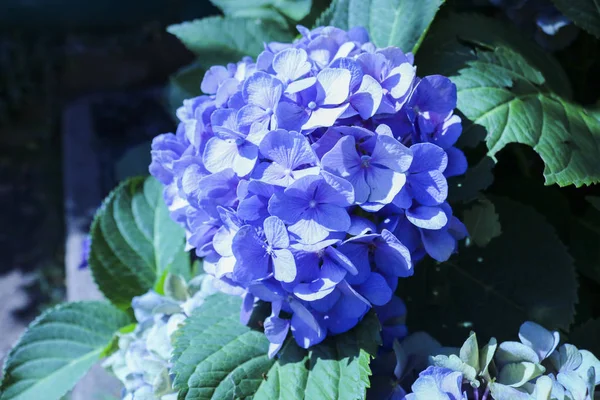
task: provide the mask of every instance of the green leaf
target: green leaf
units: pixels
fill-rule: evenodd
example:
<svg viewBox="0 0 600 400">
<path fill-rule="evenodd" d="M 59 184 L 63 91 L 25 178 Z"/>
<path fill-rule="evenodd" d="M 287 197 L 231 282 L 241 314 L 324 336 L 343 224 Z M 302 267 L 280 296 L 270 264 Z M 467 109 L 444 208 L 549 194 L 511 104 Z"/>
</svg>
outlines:
<svg viewBox="0 0 600 400">
<path fill-rule="evenodd" d="M 94 279 L 105 296 L 118 306 L 125 308 L 129 307 L 131 299 L 146 292 L 153 287 L 163 271 L 182 258 L 181 253 L 185 253 L 185 234 L 183 229 L 171 220 L 162 195 L 162 185 L 153 178 L 135 177 L 122 182 L 106 199 L 96 214 L 91 229 L 92 242 L 89 262 Z"/>
<path fill-rule="evenodd" d="M 263 43 L 272 41 L 289 42 L 294 38 L 289 32 L 281 28 L 280 24 L 273 21 L 242 18 L 209 17 L 179 24 L 168 26 L 167 31 L 179 38 L 188 49 L 196 54 L 204 67 L 218 64 L 222 65 L 231 62 L 236 62 L 245 56 L 256 57 L 263 49 Z"/>
<path fill-rule="evenodd" d="M 556 93 L 566 98 L 571 98 L 572 92 L 568 77 L 558 61 L 549 53 L 540 47 L 532 40 L 524 36 L 521 30 L 517 29 L 514 25 L 496 18 L 486 17 L 480 14 L 450 14 L 449 16 L 435 21 L 430 30 L 417 57 L 416 64 L 421 75 L 440 74 L 447 76 L 453 76 L 470 61 L 478 60 L 478 49 L 492 50 L 498 47 L 503 47 L 511 49 L 520 54 L 529 64 L 542 73 L 549 87 Z"/>
<path fill-rule="evenodd" d="M 201 94 L 200 85 L 204 76 L 205 71 L 198 63 L 194 63 L 179 70 L 169 78 L 169 83 L 167 87 L 167 96 L 168 108 L 173 116 L 176 119 L 176 110 L 182 106 L 184 100 L 196 97 Z"/>
<path fill-rule="evenodd" d="M 210 0 L 213 4 L 221 9 L 226 16 L 237 17 L 248 13 L 248 11 L 267 10 L 272 7 L 288 17 L 295 21 L 300 21 L 310 13 L 312 4 L 312 0 L 245 0 L 241 2 L 238 0 Z"/>
<path fill-rule="evenodd" d="M 552 0 L 552 1 L 559 11 L 573 21 L 578 26 L 600 39 L 600 2 L 597 0 Z"/>
<path fill-rule="evenodd" d="M 306 351 L 298 347 L 292 339 L 286 344 L 279 355 L 278 361 L 272 367 L 253 398 L 257 400 L 336 399 L 364 399 L 369 385 L 369 378 L 371 371 L 369 365 L 371 358 L 374 358 L 381 341 L 379 323 L 374 313 L 369 313 L 358 326 L 347 333 L 330 338 Z"/>
<path fill-rule="evenodd" d="M 78 380 L 98 361 L 103 357 L 105 348 L 111 344 L 113 336 L 118 330 L 131 322 L 127 315 L 108 303 L 102 302 L 78 302 L 62 304 L 46 311 L 32 323 L 6 358 L 4 366 L 4 378 L 0 386 L 0 400 L 58 400 L 75 385 Z"/>
<path fill-rule="evenodd" d="M 574 185 L 579 186 L 600 182 L 600 167 L 597 161 L 600 157 L 600 122 L 587 114 L 583 107 L 569 102 L 555 95 L 546 84 L 545 78 L 540 71 L 534 68 L 520 55 L 508 49 L 499 47 L 492 52 L 479 52 L 477 60 L 469 62 L 469 66 L 461 70 L 459 75 L 453 78 L 458 90 L 458 109 L 476 125 L 483 125 L 487 130 L 486 142 L 490 158 L 510 143 L 521 143 L 532 147 L 541 157 L 545 164 L 544 174 L 547 186 L 555 183 L 561 186 Z M 462 134 L 469 135 L 469 126 Z"/>
<path fill-rule="evenodd" d="M 489 243 L 485 248 L 460 246 L 458 254 L 447 262 L 437 265 L 421 263 L 410 280 L 400 281 L 398 292 L 404 294 L 409 311 L 407 324 L 411 329 L 427 331 L 436 337 L 443 337 L 447 345 L 459 346 L 472 329 L 482 343 L 495 336 L 499 342 L 512 339 L 522 323 L 528 320 L 535 321 L 548 329 L 568 331 L 574 316 L 574 307 L 577 301 L 577 281 L 572 259 L 551 225 L 531 207 L 500 197 L 491 197 L 500 218 L 503 234 Z"/>
<path fill-rule="evenodd" d="M 269 343 L 264 334 L 253 330 L 241 324 L 239 320 L 241 301 L 240 297 L 221 294 L 216 294 L 207 298 L 204 304 L 193 313 L 176 335 L 173 357 L 174 367 L 171 372 L 175 374 L 174 387 L 180 391 L 180 397 L 188 400 L 197 399 L 245 398 L 252 395 L 261 383 L 263 374 L 269 370 L 274 361 L 267 356 Z"/>
<path fill-rule="evenodd" d="M 489 200 L 485 198 L 481 198 L 469 209 L 465 211 L 463 221 L 469 233 L 471 239 L 477 246 L 484 247 L 493 239 L 501 235 L 502 233 L 498 215 L 495 210 L 494 204 Z"/>
<path fill-rule="evenodd" d="M 363 27 L 368 30 L 372 42 L 378 47 L 396 46 L 407 52 L 416 52 L 424 38 L 430 25 L 444 0 L 422 0 L 417 2 L 410 0 L 334 0 L 331 7 L 319 18 L 318 25 L 332 25 L 345 30 L 354 27 Z"/>
</svg>

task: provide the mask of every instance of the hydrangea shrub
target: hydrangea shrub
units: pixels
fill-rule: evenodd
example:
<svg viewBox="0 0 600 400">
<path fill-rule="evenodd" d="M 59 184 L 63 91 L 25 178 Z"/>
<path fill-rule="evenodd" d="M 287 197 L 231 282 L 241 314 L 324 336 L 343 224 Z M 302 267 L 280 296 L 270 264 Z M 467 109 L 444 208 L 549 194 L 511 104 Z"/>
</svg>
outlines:
<svg viewBox="0 0 600 400">
<path fill-rule="evenodd" d="M 599 300 L 597 260 L 592 260 L 600 229 L 600 204 L 592 189 L 563 192 L 555 187 L 539 189 L 542 169 L 546 184 L 583 186 L 600 182 L 600 113 L 573 101 L 574 90 L 557 60 L 506 22 L 473 15 L 473 26 L 456 26 L 471 15 L 448 15 L 427 34 L 442 1 L 333 0 L 326 9 L 309 1 L 212 1 L 225 14 L 168 27 L 198 58 L 198 62 L 172 77 L 168 95 L 178 123 L 173 133 L 157 134 L 152 143 L 149 177 L 132 178 L 119 185 L 98 209 L 85 245 L 81 273 L 89 270 L 109 302 L 75 302 L 46 311 L 21 338 L 5 360 L 0 400 L 60 399 L 98 361 L 123 383 L 123 400 L 225 399 L 522 400 L 593 400 L 600 379 L 600 363 L 594 354 L 600 346 L 600 321 L 593 301 Z M 540 29 L 550 36 L 572 23 L 587 30 L 596 15 L 562 14 L 564 3 L 530 2 L 492 2 L 509 9 L 510 20 L 530 20 L 529 7 L 545 7 L 535 18 Z M 499 151 L 513 141 L 533 148 L 542 158 L 522 147 Z M 447 11 L 464 7 L 449 1 Z M 199 75 L 192 88 L 183 83 Z M 573 203 L 581 209 L 569 215 Z"/>
</svg>

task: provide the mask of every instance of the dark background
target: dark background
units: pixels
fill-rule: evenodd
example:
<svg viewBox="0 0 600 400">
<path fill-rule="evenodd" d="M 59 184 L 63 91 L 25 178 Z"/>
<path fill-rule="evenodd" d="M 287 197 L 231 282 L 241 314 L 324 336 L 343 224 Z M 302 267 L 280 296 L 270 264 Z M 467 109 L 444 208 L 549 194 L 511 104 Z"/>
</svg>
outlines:
<svg viewBox="0 0 600 400">
<path fill-rule="evenodd" d="M 90 180 L 90 185 L 99 185 L 104 196 L 129 169 L 144 169 L 143 165 L 130 166 L 123 158 L 139 145 L 145 146 L 154 135 L 174 129 L 175 123 L 162 101 L 170 75 L 194 59 L 177 39 L 166 32 L 165 27 L 170 24 L 218 13 L 208 0 L 108 0 L 85 2 L 78 0 L 2 0 L 0 5 L 0 282 L 18 274 L 19 287 L 11 289 L 26 293 L 27 301 L 11 312 L 25 323 L 43 309 L 64 299 L 64 256 L 65 246 L 62 136 L 64 132 L 63 115 L 75 104 L 86 102 L 90 105 L 96 142 L 96 152 L 101 162 L 101 180 Z M 0 288 L 8 298 L 7 285 L 14 286 L 14 279 Z M 139 157 L 144 164 L 149 154 Z"/>
</svg>

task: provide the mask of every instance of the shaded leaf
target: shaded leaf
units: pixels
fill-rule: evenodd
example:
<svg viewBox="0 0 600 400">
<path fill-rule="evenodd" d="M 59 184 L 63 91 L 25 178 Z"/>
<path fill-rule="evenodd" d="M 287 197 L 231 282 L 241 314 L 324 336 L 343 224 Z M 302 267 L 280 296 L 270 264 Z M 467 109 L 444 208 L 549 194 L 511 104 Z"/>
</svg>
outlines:
<svg viewBox="0 0 600 400">
<path fill-rule="evenodd" d="M 578 26 L 584 29 L 595 36 L 600 39 L 600 3 L 596 0 L 552 0 L 552 1 L 559 11 L 573 21 Z"/>
<path fill-rule="evenodd" d="M 129 307 L 131 299 L 146 292 L 153 287 L 163 272 L 187 254 L 184 250 L 185 242 L 184 229 L 172 221 L 162 195 L 162 185 L 153 178 L 135 177 L 122 182 L 106 199 L 96 214 L 90 231 L 92 240 L 89 262 L 94 279 L 103 294 L 115 304 L 125 308 Z"/>
<path fill-rule="evenodd" d="M 416 63 L 421 75 L 438 74 L 449 76 L 454 76 L 471 61 L 478 59 L 479 50 L 483 49 L 492 50 L 498 47 L 508 48 L 524 57 L 528 64 L 542 73 L 551 90 L 567 99 L 573 96 L 568 77 L 557 60 L 549 53 L 536 44 L 533 40 L 524 36 L 522 32 L 511 23 L 496 18 L 486 17 L 480 14 L 468 14 L 453 14 L 435 21 L 430 30 L 417 57 Z"/>
<path fill-rule="evenodd" d="M 91 302 L 65 303 L 46 311 L 33 322 L 7 356 L 4 367 L 4 378 L 0 386 L 0 400 L 58 400 L 75 385 L 78 380 L 97 362 L 104 356 L 105 350 L 111 344 L 113 337 L 118 330 L 131 322 L 127 315 L 107 302 Z"/>
<path fill-rule="evenodd" d="M 364 27 L 368 30 L 372 42 L 378 47 L 396 46 L 407 52 L 416 52 L 437 12 L 444 0 L 422 0 L 417 2 L 409 0 L 334 0 L 331 7 L 319 18 L 318 25 L 332 25 L 345 30 L 354 27 Z"/>
<path fill-rule="evenodd" d="M 488 199 L 482 198 L 475 203 L 470 209 L 465 210 L 464 214 L 463 221 L 469 233 L 471 239 L 478 247 L 484 247 L 493 239 L 501 235 L 502 231 L 498 215 L 495 210 L 494 204 Z"/>
<path fill-rule="evenodd" d="M 203 66 L 222 65 L 231 62 L 236 62 L 246 56 L 256 57 L 263 49 L 263 43 L 272 41 L 289 42 L 294 38 L 289 32 L 281 28 L 280 24 L 274 21 L 243 18 L 210 17 L 168 26 L 167 31 L 179 38 L 188 49 L 197 55 Z"/>
<path fill-rule="evenodd" d="M 577 282 L 572 259 L 550 224 L 532 208 L 504 198 L 492 197 L 502 225 L 503 234 L 489 243 L 485 248 L 473 246 L 467 248 L 461 247 L 458 254 L 445 263 L 435 266 L 423 263 L 416 268 L 414 277 L 406 282 L 400 281 L 399 293 L 403 293 L 409 311 L 407 325 L 416 330 L 424 330 L 437 337 L 443 337 L 447 345 L 460 345 L 471 330 L 476 331 L 479 341 L 487 341 L 491 336 L 501 341 L 513 339 L 521 324 L 527 320 L 534 321 L 549 329 L 567 331 L 574 318 L 574 307 L 577 301 Z"/>
<path fill-rule="evenodd" d="M 494 176 L 492 172 L 495 162 L 490 158 L 486 156 L 477 163 L 469 168 L 464 176 L 452 177 L 448 179 L 449 190 L 448 199 L 449 202 L 468 202 L 475 199 L 479 196 L 480 192 L 488 188 L 494 181 Z"/>
</svg>

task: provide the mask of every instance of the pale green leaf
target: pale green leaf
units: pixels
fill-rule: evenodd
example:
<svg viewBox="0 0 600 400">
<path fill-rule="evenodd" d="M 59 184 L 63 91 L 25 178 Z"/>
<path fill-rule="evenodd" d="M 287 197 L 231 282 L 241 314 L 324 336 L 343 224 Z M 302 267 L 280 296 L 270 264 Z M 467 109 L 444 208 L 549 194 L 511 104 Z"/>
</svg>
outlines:
<svg viewBox="0 0 600 400">
<path fill-rule="evenodd" d="M 207 298 L 203 306 L 197 309 L 176 334 L 173 358 L 174 367 L 171 372 L 175 374 L 174 387 L 180 391 L 180 397 L 187 399 L 205 399 L 244 398 L 253 394 L 261 383 L 263 374 L 269 370 L 274 362 L 267 357 L 269 343 L 263 333 L 254 331 L 239 322 L 241 298 L 222 294 L 216 294 Z"/>
<path fill-rule="evenodd" d="M 453 78 L 458 90 L 458 109 L 473 122 L 472 126 L 483 125 L 487 130 L 486 142 L 488 149 L 488 155 L 492 157 L 510 143 L 521 143 L 532 147 L 541 157 L 545 164 L 544 176 L 547 184 L 572 185 L 580 186 L 600 182 L 600 122 L 588 114 L 584 108 L 560 98 L 550 91 L 541 72 L 530 65 L 524 57 L 506 48 L 499 47 L 492 52 L 479 52 L 476 60 L 472 61 Z M 462 134 L 469 135 L 469 127 Z"/>
<path fill-rule="evenodd" d="M 191 51 L 196 54 L 201 64 L 206 67 L 218 64 L 222 65 L 231 62 L 237 62 L 245 56 L 256 57 L 263 49 L 264 42 L 278 41 L 283 42 L 290 42 L 294 37 L 286 30 L 282 29 L 279 23 L 267 20 L 240 18 L 208 17 L 170 26 L 167 28 L 168 32 L 176 36 Z"/>
<path fill-rule="evenodd" d="M 183 228 L 172 221 L 162 195 L 162 185 L 153 178 L 136 177 L 122 182 L 107 198 L 97 212 L 91 227 L 92 242 L 89 263 L 94 279 L 105 296 L 120 307 L 129 307 L 131 298 L 144 293 L 153 287 L 164 271 L 172 266 L 176 260 L 181 259 L 185 244 L 185 234 Z"/>
<path fill-rule="evenodd" d="M 578 26 L 584 29 L 595 36 L 600 39 L 600 0 L 552 0 L 552 1 L 559 11 L 573 21 Z"/>
<path fill-rule="evenodd" d="M 477 246 L 484 247 L 493 239 L 497 237 L 502 233 L 498 215 L 495 210 L 494 204 L 489 200 L 485 198 L 481 198 L 468 209 L 464 213 L 463 221 L 469 233 L 470 238 Z"/>
<path fill-rule="evenodd" d="M 407 324 L 414 330 L 424 330 L 437 337 L 442 337 L 448 345 L 460 345 L 471 330 L 477 332 L 478 340 L 485 341 L 494 336 L 500 341 L 513 339 L 523 322 L 529 320 L 536 322 L 549 329 L 568 331 L 574 317 L 574 307 L 577 302 L 577 281 L 572 258 L 552 227 L 534 208 L 500 197 L 490 197 L 500 217 L 503 234 L 489 243 L 485 248 L 474 246 L 459 248 L 458 253 L 448 261 L 439 265 L 423 264 L 415 270 L 415 275 L 406 282 L 400 281 L 398 291 L 403 293 L 409 310 Z"/>
<path fill-rule="evenodd" d="M 237 17 L 241 15 L 246 15 L 250 11 L 267 10 L 271 7 L 295 21 L 300 21 L 310 13 L 312 4 L 312 0 L 246 0 L 242 1 L 236 0 L 210 0 L 213 4 L 221 9 L 226 16 Z"/>
<path fill-rule="evenodd" d="M 46 311 L 32 323 L 6 358 L 4 369 L 4 378 L 0 386 L 0 400 L 58 400 L 75 385 L 78 380 L 97 362 L 104 356 L 105 349 L 111 344 L 114 335 L 117 331 L 131 322 L 126 314 L 108 303 L 102 302 L 78 302 L 62 304 Z"/>
<path fill-rule="evenodd" d="M 369 364 L 371 359 L 377 354 L 377 350 L 381 340 L 379 323 L 374 313 L 369 313 L 358 326 L 346 333 L 328 339 L 322 343 L 311 348 L 307 351 L 300 348 L 291 340 L 284 346 L 277 361 L 266 375 L 266 379 L 262 383 L 254 396 L 254 400 L 291 400 L 314 399 L 364 399 L 369 385 L 369 379 L 371 372 Z"/>
<path fill-rule="evenodd" d="M 345 30 L 355 27 L 363 27 L 367 29 L 374 44 L 378 47 L 396 46 L 406 52 L 417 51 L 430 25 L 444 0 L 421 0 L 417 2 L 410 0 L 334 0 L 331 6 L 317 22 L 321 25 L 332 25 Z"/>
</svg>

